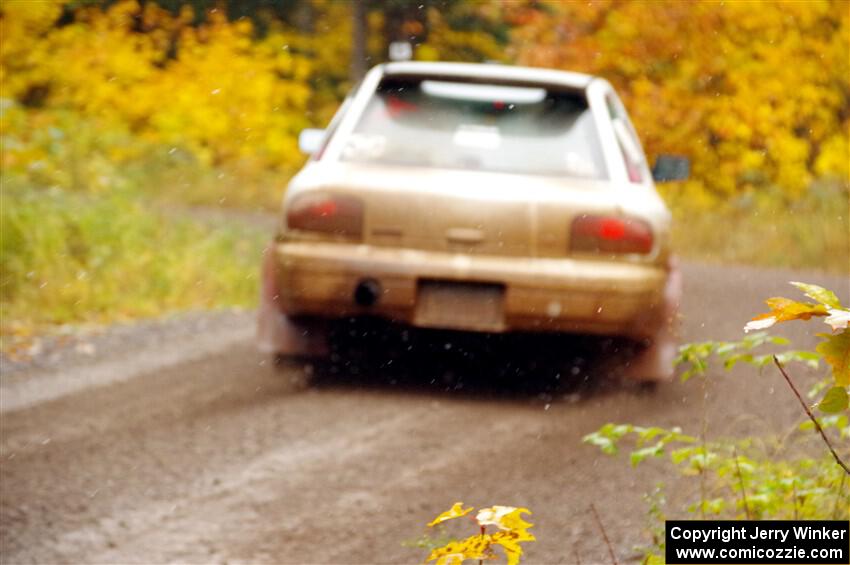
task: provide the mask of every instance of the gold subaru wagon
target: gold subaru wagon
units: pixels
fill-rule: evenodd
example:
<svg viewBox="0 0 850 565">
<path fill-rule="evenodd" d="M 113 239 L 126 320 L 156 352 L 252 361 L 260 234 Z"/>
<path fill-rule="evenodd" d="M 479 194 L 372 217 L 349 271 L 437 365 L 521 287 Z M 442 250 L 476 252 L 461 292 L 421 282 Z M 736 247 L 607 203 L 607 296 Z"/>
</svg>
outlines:
<svg viewBox="0 0 850 565">
<path fill-rule="evenodd" d="M 631 338 L 642 347 L 628 374 L 638 380 L 656 381 L 671 377 L 675 342 L 672 329 L 680 294 L 679 276 L 669 246 L 670 216 L 653 183 L 686 177 L 689 163 L 682 158 L 661 156 L 651 172 L 627 112 L 609 83 L 601 78 L 570 72 L 485 64 L 403 62 L 375 66 L 342 105 L 326 130 L 304 130 L 298 142 L 312 157 L 287 186 L 277 235 L 265 251 L 259 322 L 260 347 L 281 356 L 322 356 L 330 351 L 328 327 L 336 321 L 369 316 L 415 327 L 478 332 L 533 332 L 597 334 Z"/>
</svg>

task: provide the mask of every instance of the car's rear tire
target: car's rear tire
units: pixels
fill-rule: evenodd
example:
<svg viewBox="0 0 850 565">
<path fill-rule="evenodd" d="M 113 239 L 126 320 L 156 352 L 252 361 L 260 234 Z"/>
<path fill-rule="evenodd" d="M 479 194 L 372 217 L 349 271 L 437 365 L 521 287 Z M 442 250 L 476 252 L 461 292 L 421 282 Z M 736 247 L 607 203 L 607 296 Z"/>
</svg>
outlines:
<svg viewBox="0 0 850 565">
<path fill-rule="evenodd" d="M 321 358 L 330 355 L 329 332 L 329 324 L 322 319 L 307 317 L 290 317 L 282 311 L 275 273 L 276 266 L 271 245 L 264 250 L 261 285 L 260 302 L 258 310 L 257 342 L 259 350 L 273 355 L 275 362 L 288 358 L 295 360 L 302 358 Z"/>
<path fill-rule="evenodd" d="M 663 295 L 663 303 L 653 322 L 655 330 L 651 335 L 637 342 L 633 354 L 626 365 L 625 377 L 638 383 L 651 382 L 659 383 L 672 380 L 675 374 L 674 362 L 678 349 L 679 308 L 682 294 L 682 279 L 677 260 L 671 257 L 669 264 L 669 272 Z"/>
<path fill-rule="evenodd" d="M 634 347 L 625 362 L 624 377 L 640 386 L 650 383 L 660 383 L 667 382 L 673 379 L 675 372 L 673 364 L 676 351 L 676 343 L 668 340 L 654 341 L 650 339 L 635 343 Z"/>
</svg>

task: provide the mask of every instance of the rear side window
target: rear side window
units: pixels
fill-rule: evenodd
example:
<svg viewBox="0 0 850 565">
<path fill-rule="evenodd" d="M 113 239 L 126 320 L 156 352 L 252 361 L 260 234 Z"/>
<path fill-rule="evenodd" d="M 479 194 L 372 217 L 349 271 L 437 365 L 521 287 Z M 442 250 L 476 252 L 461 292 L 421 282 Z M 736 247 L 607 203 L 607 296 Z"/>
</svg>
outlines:
<svg viewBox="0 0 850 565">
<path fill-rule="evenodd" d="M 603 179 L 607 177 L 595 123 L 583 92 L 558 91 L 536 86 L 492 84 L 439 79 L 385 78 L 368 104 L 354 131 L 346 142 L 342 154 L 343 160 L 386 164 Z"/>
<path fill-rule="evenodd" d="M 640 183 L 644 182 L 643 165 L 644 158 L 636 135 L 619 103 L 610 94 L 606 96 L 606 102 L 619 148 L 625 164 L 629 180 L 634 183 Z"/>
<path fill-rule="evenodd" d="M 350 104 L 352 96 L 350 93 L 344 100 L 338 110 L 334 115 L 325 131 L 324 137 L 318 149 L 310 158 L 312 160 L 321 160 L 330 141 L 337 129 Z M 351 90 L 352 93 L 356 91 L 360 84 Z"/>
</svg>

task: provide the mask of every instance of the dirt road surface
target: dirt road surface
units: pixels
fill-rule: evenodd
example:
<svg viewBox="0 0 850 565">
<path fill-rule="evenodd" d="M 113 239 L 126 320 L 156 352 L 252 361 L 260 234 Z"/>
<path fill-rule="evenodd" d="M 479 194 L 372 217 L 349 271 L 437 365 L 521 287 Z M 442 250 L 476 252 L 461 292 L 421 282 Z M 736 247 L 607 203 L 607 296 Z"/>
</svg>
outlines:
<svg viewBox="0 0 850 565">
<path fill-rule="evenodd" d="M 530 348 L 526 342 L 476 350 L 445 335 L 421 352 L 362 360 L 325 371 L 315 385 L 305 385 L 309 366 L 277 368 L 254 348 L 252 315 L 244 313 L 210 315 L 205 324 L 194 321 L 180 332 L 171 327 L 161 336 L 102 340 L 95 353 L 49 366 L 5 372 L 0 381 L 0 473 L 0 540 L 3 563 L 417 563 L 426 553 L 402 545 L 424 533 L 424 524 L 458 500 L 474 506 L 504 504 L 530 507 L 538 541 L 527 546 L 527 563 L 609 563 L 607 552 L 588 509 L 594 502 L 622 561 L 635 560 L 634 545 L 646 542 L 644 492 L 663 479 L 677 499 L 690 489 L 657 461 L 630 471 L 626 457 L 608 457 L 581 443 L 582 436 L 609 421 L 681 426 L 698 431 L 703 393 L 695 383 L 670 383 L 650 395 L 605 380 L 603 359 L 587 360 L 566 341 Z M 831 286 L 846 301 L 849 283 L 843 277 L 686 264 L 683 340 L 737 339 L 746 320 L 762 310 L 761 301 L 770 295 L 795 295 L 787 280 L 802 280 Z M 713 382 L 707 401 L 710 434 L 756 433 L 800 420 L 799 408 L 778 375 L 742 368 Z M 801 347 L 811 346 L 800 326 L 783 330 Z M 803 381 L 807 372 L 797 367 L 794 374 Z"/>
</svg>

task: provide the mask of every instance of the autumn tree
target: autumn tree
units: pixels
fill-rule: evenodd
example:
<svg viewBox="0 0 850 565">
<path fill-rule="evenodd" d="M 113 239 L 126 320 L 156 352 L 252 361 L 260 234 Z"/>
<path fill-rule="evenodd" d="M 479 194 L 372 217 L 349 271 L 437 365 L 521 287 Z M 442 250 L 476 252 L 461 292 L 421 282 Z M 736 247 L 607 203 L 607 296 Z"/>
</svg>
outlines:
<svg viewBox="0 0 850 565">
<path fill-rule="evenodd" d="M 722 198 L 741 193 L 770 190 L 792 199 L 803 194 L 814 178 L 832 178 L 846 182 L 848 174 L 848 129 L 850 125 L 850 4 L 845 0 L 801 2 L 628 2 L 601 0 L 588 2 L 542 3 L 514 11 L 519 24 L 513 30 L 512 55 L 519 63 L 588 72 L 606 77 L 621 91 L 649 153 L 684 153 L 692 158 L 694 176 L 686 188 L 695 200 L 710 195 Z"/>
</svg>

